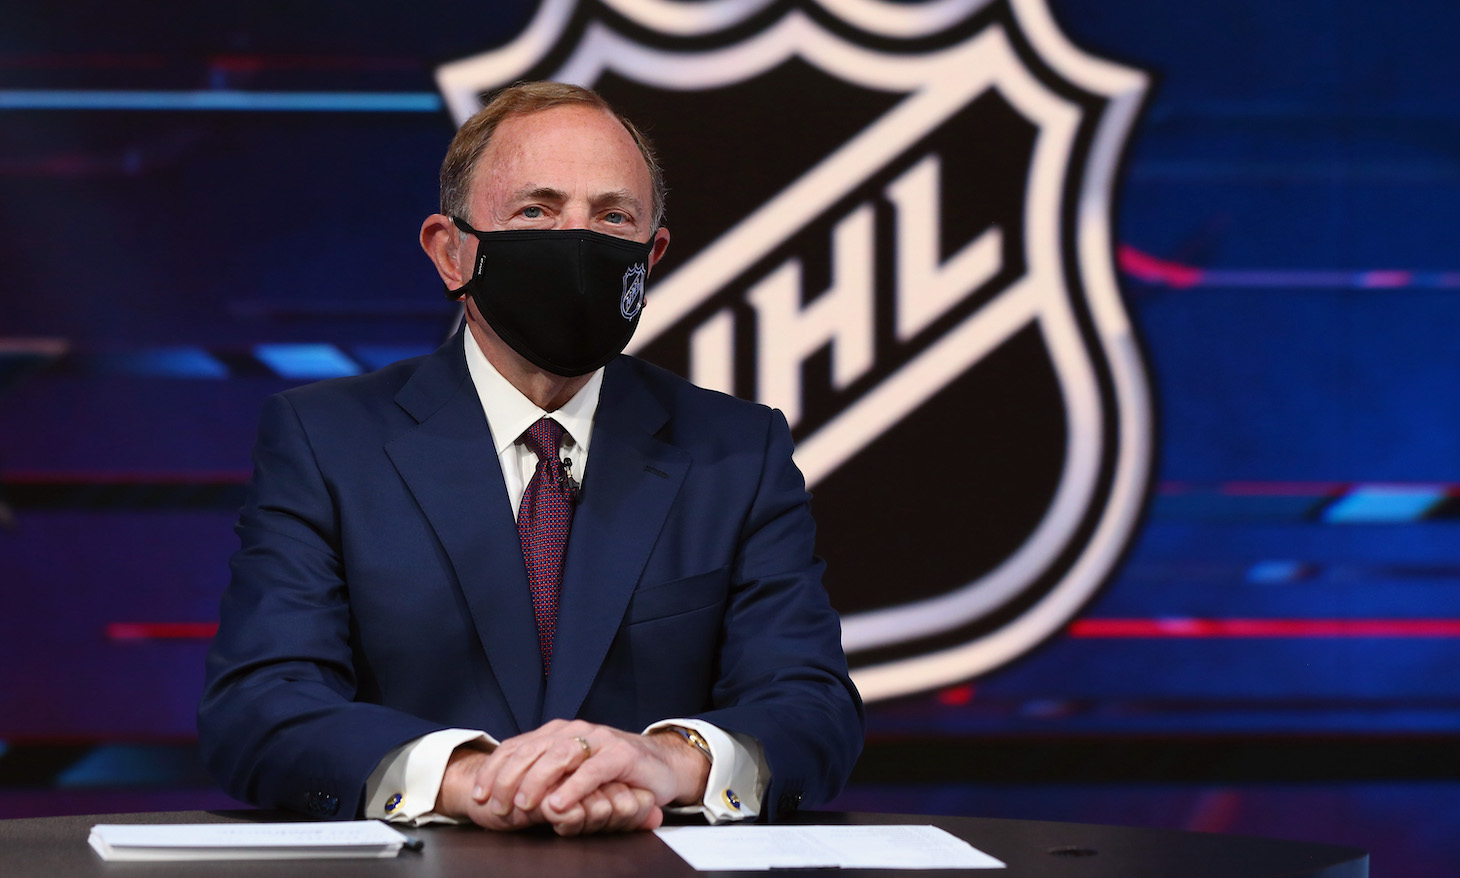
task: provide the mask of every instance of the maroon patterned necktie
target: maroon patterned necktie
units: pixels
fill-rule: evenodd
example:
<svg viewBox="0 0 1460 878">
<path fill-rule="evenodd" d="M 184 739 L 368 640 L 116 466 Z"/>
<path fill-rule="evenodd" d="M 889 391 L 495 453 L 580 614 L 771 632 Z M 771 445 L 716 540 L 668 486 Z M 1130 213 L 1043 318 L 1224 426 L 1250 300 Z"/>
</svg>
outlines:
<svg viewBox="0 0 1460 878">
<path fill-rule="evenodd" d="M 517 523 L 538 631 L 544 675 L 548 673 L 551 661 L 565 546 L 569 535 L 573 506 L 569 486 L 559 455 L 564 429 L 550 418 L 541 418 L 522 435 L 522 440 L 538 459 L 535 471 L 522 498 Z"/>
</svg>

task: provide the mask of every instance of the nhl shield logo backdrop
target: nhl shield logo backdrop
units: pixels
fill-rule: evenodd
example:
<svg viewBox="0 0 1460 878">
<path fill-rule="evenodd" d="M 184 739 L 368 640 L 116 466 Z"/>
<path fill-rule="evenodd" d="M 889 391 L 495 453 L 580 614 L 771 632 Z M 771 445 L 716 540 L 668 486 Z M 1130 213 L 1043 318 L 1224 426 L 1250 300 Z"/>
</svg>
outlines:
<svg viewBox="0 0 1460 878">
<path fill-rule="evenodd" d="M 970 679 L 1021 656 L 1061 629 L 1104 583 L 1132 536 L 1149 484 L 1154 428 L 1145 368 L 1114 278 L 1110 199 L 1114 173 L 1148 84 L 1143 73 L 1083 54 L 1062 35 L 1042 0 L 695 0 L 547 0 L 514 43 L 440 67 L 437 82 L 459 123 L 478 108 L 483 94 L 521 79 L 557 79 L 592 87 L 645 129 L 661 153 L 670 189 L 667 220 L 674 243 L 652 279 L 631 351 L 710 387 L 780 408 L 792 426 L 818 525 L 818 542 L 857 685 L 872 701 Z"/>
</svg>

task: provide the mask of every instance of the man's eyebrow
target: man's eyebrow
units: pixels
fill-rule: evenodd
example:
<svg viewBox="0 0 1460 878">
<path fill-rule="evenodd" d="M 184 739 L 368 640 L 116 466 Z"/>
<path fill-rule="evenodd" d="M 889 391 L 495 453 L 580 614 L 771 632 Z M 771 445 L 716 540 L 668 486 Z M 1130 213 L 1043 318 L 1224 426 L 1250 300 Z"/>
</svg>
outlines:
<svg viewBox="0 0 1460 878">
<path fill-rule="evenodd" d="M 568 200 L 568 194 L 561 190 L 548 186 L 540 186 L 528 185 L 516 191 L 513 195 L 514 200 L 520 201 L 525 200 L 560 202 Z"/>
<path fill-rule="evenodd" d="M 594 207 L 612 207 L 619 206 L 627 208 L 636 213 L 641 212 L 643 207 L 641 202 L 630 190 L 620 189 L 596 194 L 593 200 Z"/>
</svg>

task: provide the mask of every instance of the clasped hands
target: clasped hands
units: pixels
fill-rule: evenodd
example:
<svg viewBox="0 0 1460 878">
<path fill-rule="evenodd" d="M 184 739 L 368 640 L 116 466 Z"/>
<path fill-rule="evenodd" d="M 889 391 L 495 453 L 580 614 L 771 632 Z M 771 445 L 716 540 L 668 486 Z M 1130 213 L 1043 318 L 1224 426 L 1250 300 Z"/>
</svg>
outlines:
<svg viewBox="0 0 1460 878">
<path fill-rule="evenodd" d="M 663 807 L 673 804 L 692 804 L 701 801 L 708 777 L 709 762 L 678 733 L 666 729 L 642 736 L 583 721 L 553 720 L 536 730 L 505 740 L 492 751 L 471 747 L 458 748 L 448 763 L 436 804 L 437 813 L 465 819 L 494 830 L 517 830 L 546 822 L 560 835 L 652 829 L 663 823 Z"/>
</svg>

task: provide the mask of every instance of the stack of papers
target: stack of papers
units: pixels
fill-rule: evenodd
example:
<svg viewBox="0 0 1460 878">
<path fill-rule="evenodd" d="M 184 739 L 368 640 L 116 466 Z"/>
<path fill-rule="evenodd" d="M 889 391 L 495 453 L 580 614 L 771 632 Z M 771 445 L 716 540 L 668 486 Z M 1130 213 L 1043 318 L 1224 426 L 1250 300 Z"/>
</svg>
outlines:
<svg viewBox="0 0 1460 878">
<path fill-rule="evenodd" d="M 939 828 L 927 825 L 841 825 L 837 826 L 686 826 L 658 828 L 655 833 L 693 868 L 700 871 L 718 871 L 827 868 L 890 869 L 1003 869 L 1006 864 Z"/>
<path fill-rule="evenodd" d="M 266 823 L 139 825 L 98 824 L 92 827 L 88 842 L 105 861 L 127 861 L 394 857 L 409 838 L 378 820 L 324 823 Z"/>
</svg>

